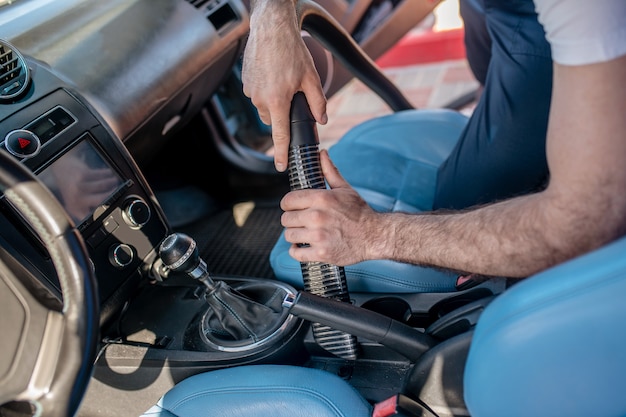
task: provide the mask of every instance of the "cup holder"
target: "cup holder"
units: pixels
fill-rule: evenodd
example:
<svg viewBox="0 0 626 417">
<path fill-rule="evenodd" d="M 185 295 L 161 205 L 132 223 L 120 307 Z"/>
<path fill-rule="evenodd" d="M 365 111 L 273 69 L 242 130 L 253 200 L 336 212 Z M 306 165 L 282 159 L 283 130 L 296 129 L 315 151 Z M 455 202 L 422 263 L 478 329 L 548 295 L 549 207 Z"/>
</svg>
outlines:
<svg viewBox="0 0 626 417">
<path fill-rule="evenodd" d="M 403 323 L 407 323 L 411 319 L 412 311 L 410 306 L 407 301 L 399 298 L 389 296 L 391 297 L 381 297 L 369 300 L 363 303 L 361 307 L 378 313 Z"/>
</svg>

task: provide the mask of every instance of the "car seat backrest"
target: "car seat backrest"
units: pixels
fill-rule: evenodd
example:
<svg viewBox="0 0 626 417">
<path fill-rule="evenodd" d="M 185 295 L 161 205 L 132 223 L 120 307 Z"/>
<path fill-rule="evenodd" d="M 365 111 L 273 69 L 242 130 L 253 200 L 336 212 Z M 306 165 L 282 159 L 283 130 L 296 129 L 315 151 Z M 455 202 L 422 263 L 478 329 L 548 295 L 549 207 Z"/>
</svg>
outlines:
<svg viewBox="0 0 626 417">
<path fill-rule="evenodd" d="M 621 238 L 605 247 L 545 271 L 516 284 L 491 303 L 481 317 L 476 328 L 465 369 L 463 393 L 472 417 L 501 416 L 626 416 L 626 298 L 626 238 Z"/>
</svg>

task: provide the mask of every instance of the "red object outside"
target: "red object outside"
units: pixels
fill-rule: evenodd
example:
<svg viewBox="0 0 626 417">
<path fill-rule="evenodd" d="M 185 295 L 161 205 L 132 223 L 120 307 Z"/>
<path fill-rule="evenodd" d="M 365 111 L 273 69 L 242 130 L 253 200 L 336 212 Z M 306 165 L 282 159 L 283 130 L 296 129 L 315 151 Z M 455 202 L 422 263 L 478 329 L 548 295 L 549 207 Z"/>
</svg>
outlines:
<svg viewBox="0 0 626 417">
<path fill-rule="evenodd" d="M 462 28 L 442 31 L 431 31 L 415 33 L 409 33 L 398 42 L 395 46 L 380 57 L 376 62 L 381 68 L 405 66 L 450 60 L 462 59 L 466 57 L 466 52 L 464 42 L 464 32 Z"/>
</svg>

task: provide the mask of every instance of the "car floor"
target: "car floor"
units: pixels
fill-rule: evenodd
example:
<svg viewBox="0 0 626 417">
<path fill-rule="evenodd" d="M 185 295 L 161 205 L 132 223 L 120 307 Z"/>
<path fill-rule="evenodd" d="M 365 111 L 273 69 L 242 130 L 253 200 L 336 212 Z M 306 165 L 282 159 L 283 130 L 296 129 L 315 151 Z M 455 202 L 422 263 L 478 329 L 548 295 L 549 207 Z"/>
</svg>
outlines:
<svg viewBox="0 0 626 417">
<path fill-rule="evenodd" d="M 210 272 L 217 275 L 258 277 L 272 279 L 274 275 L 270 266 L 268 255 L 283 229 L 280 223 L 281 211 L 276 200 L 239 202 L 231 207 L 224 207 L 217 210 L 211 215 L 203 217 L 196 221 L 174 229 L 187 234 L 196 240 L 201 257 L 207 262 Z"/>
</svg>

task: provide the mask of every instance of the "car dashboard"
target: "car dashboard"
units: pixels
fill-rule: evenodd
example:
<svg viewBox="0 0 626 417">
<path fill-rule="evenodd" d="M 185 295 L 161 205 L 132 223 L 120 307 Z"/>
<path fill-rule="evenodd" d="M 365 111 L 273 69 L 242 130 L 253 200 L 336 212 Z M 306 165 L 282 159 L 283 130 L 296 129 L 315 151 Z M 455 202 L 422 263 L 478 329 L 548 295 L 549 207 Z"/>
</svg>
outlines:
<svg viewBox="0 0 626 417">
<path fill-rule="evenodd" d="M 153 192 L 136 162 L 150 159 L 196 114 L 228 74 L 241 53 L 248 27 L 247 8 L 237 0 L 214 0 L 207 2 L 188 2 L 184 0 L 116 1 L 103 2 L 90 0 L 56 1 L 23 0 L 0 8 L 0 38 L 2 42 L 2 99 L 0 103 L 0 145 L 35 173 L 57 197 L 74 220 L 86 243 L 98 283 L 103 323 L 119 306 L 117 299 L 126 297 L 139 279 L 155 273 L 156 248 L 171 230 Z M 61 301 L 60 287 L 48 255 L 16 211 L 2 198 L 0 219 L 3 251 L 23 261 L 38 278 L 53 304 Z M 79 179 L 96 174 L 107 181 L 92 195 L 75 195 Z"/>
</svg>

